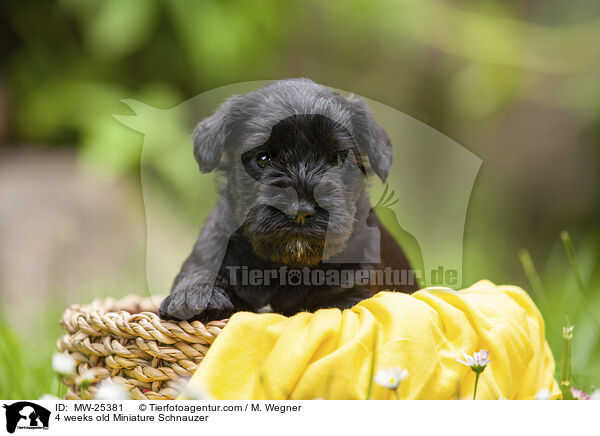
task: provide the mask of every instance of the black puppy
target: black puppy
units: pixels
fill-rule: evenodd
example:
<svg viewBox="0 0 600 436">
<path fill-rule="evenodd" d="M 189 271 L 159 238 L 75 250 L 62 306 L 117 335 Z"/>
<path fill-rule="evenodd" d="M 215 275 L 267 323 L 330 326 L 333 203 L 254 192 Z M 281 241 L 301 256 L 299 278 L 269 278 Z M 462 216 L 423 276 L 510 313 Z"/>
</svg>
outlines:
<svg viewBox="0 0 600 436">
<path fill-rule="evenodd" d="M 226 176 L 217 202 L 192 251 L 175 280 L 170 294 L 160 305 L 159 314 L 163 318 L 212 320 L 226 318 L 236 311 L 271 311 L 287 315 L 330 307 L 347 308 L 391 285 L 364 278 L 373 270 L 410 271 L 410 265 L 403 252 L 373 212 L 365 190 L 366 176 L 372 170 L 384 181 L 392 163 L 392 147 L 387 134 L 371 117 L 363 101 L 344 97 L 307 79 L 290 79 L 275 82 L 245 95 L 231 97 L 210 117 L 200 122 L 194 132 L 194 152 L 201 171 L 207 172 L 219 167 Z M 364 271 L 361 284 L 339 281 L 358 271 Z M 397 289 L 408 293 L 417 289 L 415 283 L 409 283 Z"/>
</svg>

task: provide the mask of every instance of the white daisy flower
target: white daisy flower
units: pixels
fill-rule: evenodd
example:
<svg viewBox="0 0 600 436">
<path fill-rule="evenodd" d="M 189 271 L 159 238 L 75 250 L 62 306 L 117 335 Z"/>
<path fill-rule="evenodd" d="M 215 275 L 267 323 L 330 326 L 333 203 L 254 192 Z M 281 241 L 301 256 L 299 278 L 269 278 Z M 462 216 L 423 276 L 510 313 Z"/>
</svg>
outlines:
<svg viewBox="0 0 600 436">
<path fill-rule="evenodd" d="M 539 390 L 538 391 L 535 395 L 535 400 L 550 400 L 551 396 L 551 395 L 550 391 L 546 388 L 543 388 Z"/>
<path fill-rule="evenodd" d="M 131 398 L 126 391 L 122 387 L 108 379 L 106 379 L 100 383 L 96 394 L 94 398 L 96 400 L 127 400 Z"/>
<path fill-rule="evenodd" d="M 591 400 L 600 400 L 600 389 L 595 389 L 590 396 L 591 398 Z"/>
<path fill-rule="evenodd" d="M 86 388 L 88 386 L 96 380 L 96 378 L 93 372 L 89 370 L 78 376 L 75 380 L 76 385 Z"/>
<path fill-rule="evenodd" d="M 41 400 L 60 400 L 59 398 L 51 394 L 44 394 L 38 399 Z"/>
<path fill-rule="evenodd" d="M 388 389 L 395 390 L 397 389 L 404 379 L 408 378 L 408 370 L 397 367 L 381 370 L 375 375 L 374 380 L 376 383 Z"/>
<path fill-rule="evenodd" d="M 582 390 L 571 387 L 571 392 L 574 400 L 591 400 L 591 396 L 586 393 Z"/>
<path fill-rule="evenodd" d="M 468 355 L 463 351 L 464 360 L 457 358 L 456 360 L 460 363 L 470 367 L 473 371 L 480 374 L 491 361 L 489 358 L 489 351 L 483 350 L 483 349 L 478 352 L 474 353 L 473 356 Z"/>
<path fill-rule="evenodd" d="M 478 352 L 474 353 L 473 356 L 467 355 L 463 350 L 463 355 L 464 359 L 457 358 L 456 361 L 471 368 L 474 373 L 476 374 L 475 379 L 474 389 L 473 396 L 473 400 L 476 400 L 476 395 L 479 378 L 480 375 L 491 361 L 489 358 L 489 353 L 491 352 L 482 349 Z"/>
<path fill-rule="evenodd" d="M 55 352 L 52 357 L 52 367 L 54 371 L 60 375 L 66 376 L 71 374 L 75 371 L 76 363 L 74 359 L 70 356 L 63 353 Z"/>
</svg>

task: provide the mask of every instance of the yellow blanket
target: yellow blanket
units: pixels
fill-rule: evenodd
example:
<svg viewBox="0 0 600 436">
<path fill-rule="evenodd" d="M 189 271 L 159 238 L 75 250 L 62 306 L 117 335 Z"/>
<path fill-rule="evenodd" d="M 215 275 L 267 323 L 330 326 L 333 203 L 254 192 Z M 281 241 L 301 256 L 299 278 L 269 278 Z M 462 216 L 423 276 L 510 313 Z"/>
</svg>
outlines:
<svg viewBox="0 0 600 436">
<path fill-rule="evenodd" d="M 526 292 L 516 286 L 497 286 L 488 281 L 481 281 L 466 289 L 458 291 L 443 288 L 426 288 L 411 295 L 389 292 L 382 292 L 348 310 L 328 309 L 286 317 L 274 314 L 236 313 L 214 343 L 188 385 L 189 392 L 201 389 L 218 399 L 365 399 L 369 388 L 372 363 L 375 359 L 374 372 L 394 367 L 408 369 L 408 376 L 397 389 L 400 399 L 467 399 L 472 397 L 475 375 L 470 368 L 455 360 L 482 349 L 490 351 L 490 363 L 480 376 L 476 399 L 532 399 L 540 389 L 548 389 L 555 398 L 561 395 L 554 376 L 554 360 L 544 335 L 544 323 L 540 313 Z M 394 392 L 373 382 L 371 394 L 372 399 L 396 399 Z"/>
</svg>

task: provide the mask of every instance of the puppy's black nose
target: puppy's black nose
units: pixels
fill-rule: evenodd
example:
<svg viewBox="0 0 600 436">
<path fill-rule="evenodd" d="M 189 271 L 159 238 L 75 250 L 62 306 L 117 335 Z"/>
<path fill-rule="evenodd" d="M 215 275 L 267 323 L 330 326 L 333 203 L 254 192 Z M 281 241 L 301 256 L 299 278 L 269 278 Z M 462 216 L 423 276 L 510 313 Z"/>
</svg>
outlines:
<svg viewBox="0 0 600 436">
<path fill-rule="evenodd" d="M 297 224 L 306 224 L 310 222 L 314 218 L 315 214 L 315 208 L 311 203 L 304 201 L 300 201 L 297 208 L 291 209 L 288 213 L 288 217 L 292 220 Z"/>
<path fill-rule="evenodd" d="M 295 222 L 298 224 L 304 224 L 308 223 L 313 219 L 315 214 L 313 210 L 299 210 L 296 215 L 295 218 Z"/>
</svg>

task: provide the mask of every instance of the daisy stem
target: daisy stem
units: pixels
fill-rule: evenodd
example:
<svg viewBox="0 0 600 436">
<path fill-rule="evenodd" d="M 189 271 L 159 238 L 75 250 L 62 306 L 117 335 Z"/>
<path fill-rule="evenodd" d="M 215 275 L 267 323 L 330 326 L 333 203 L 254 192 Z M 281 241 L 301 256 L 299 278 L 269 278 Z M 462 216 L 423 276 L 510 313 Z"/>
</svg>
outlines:
<svg viewBox="0 0 600 436">
<path fill-rule="evenodd" d="M 59 375 L 57 374 L 56 380 L 57 382 L 57 396 L 62 399 L 64 398 L 65 394 L 64 389 L 63 378 Z"/>
<path fill-rule="evenodd" d="M 397 400 L 400 400 L 400 396 L 399 395 L 397 387 L 395 390 L 394 388 L 394 393 Z"/>
<path fill-rule="evenodd" d="M 478 383 L 479 378 L 480 374 L 480 372 L 476 372 L 475 384 L 474 387 L 473 400 L 477 399 L 476 398 L 476 395 Z"/>
<path fill-rule="evenodd" d="M 572 326 L 568 326 L 563 328 L 562 356 L 560 379 L 560 387 L 562 394 L 563 400 L 572 400 L 571 387 L 570 383 L 572 366 L 572 345 L 573 339 Z"/>
</svg>

